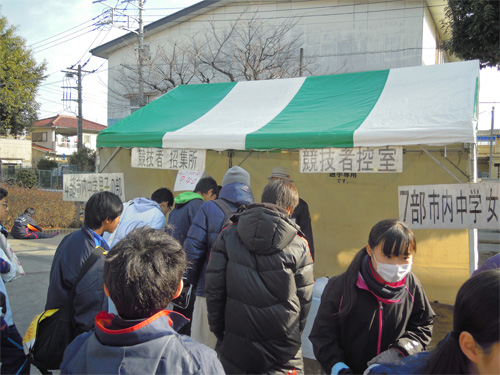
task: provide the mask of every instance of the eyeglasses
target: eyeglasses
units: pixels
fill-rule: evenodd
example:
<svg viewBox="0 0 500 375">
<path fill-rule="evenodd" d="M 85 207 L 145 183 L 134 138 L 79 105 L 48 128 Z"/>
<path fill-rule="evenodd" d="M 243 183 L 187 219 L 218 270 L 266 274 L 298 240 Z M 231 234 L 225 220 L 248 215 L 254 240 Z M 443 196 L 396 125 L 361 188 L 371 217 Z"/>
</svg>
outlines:
<svg viewBox="0 0 500 375">
<path fill-rule="evenodd" d="M 0 206 L 3 206 L 7 208 L 8 206 L 8 204 L 6 203 L 1 203 Z"/>
</svg>

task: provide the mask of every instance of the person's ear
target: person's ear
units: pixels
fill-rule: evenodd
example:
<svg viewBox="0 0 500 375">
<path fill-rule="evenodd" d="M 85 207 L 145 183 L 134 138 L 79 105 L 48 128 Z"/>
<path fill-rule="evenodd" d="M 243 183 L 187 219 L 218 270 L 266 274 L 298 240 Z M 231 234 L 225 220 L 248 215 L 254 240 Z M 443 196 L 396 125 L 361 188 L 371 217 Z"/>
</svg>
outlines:
<svg viewBox="0 0 500 375">
<path fill-rule="evenodd" d="M 176 291 L 172 299 L 174 299 L 180 296 L 180 295 L 182 291 L 184 286 L 183 281 L 183 279 L 181 279 Z"/>
<path fill-rule="evenodd" d="M 464 354 L 470 361 L 474 363 L 474 364 L 478 362 L 479 356 L 480 356 L 479 349 L 472 335 L 468 332 L 462 330 L 459 337 L 459 344 L 461 349 Z"/>
<path fill-rule="evenodd" d="M 369 256 L 372 257 L 373 255 L 373 251 L 370 247 L 368 243 L 366 246 L 366 250 Z"/>
</svg>

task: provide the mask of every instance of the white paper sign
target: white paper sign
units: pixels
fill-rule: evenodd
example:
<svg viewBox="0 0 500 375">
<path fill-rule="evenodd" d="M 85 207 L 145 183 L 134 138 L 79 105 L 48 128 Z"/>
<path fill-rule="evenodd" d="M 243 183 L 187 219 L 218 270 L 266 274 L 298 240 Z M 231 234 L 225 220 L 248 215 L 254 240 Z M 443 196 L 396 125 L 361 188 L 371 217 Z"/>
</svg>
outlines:
<svg viewBox="0 0 500 375">
<path fill-rule="evenodd" d="M 184 149 L 173 149 L 151 148 L 132 148 L 131 159 L 131 167 L 138 168 L 168 169 L 173 170 L 190 170 L 205 171 L 206 150 Z"/>
<path fill-rule="evenodd" d="M 410 227 L 416 229 L 440 228 L 457 229 L 469 229 L 473 228 L 486 229 L 498 229 L 500 225 L 499 219 L 500 213 L 499 199 L 500 185 L 496 183 L 471 183 L 467 184 L 430 185 L 410 186 L 399 186 L 399 218 Z"/>
<path fill-rule="evenodd" d="M 174 186 L 174 191 L 194 191 L 194 189 L 199 180 L 201 179 L 204 172 L 202 171 L 182 170 L 178 172 Z"/>
<path fill-rule="evenodd" d="M 403 169 L 403 152 L 401 146 L 388 146 L 386 147 L 366 147 L 344 148 L 304 149 L 300 150 L 300 173 L 402 173 Z"/>
<path fill-rule="evenodd" d="M 63 174 L 63 201 L 77 201 L 86 202 L 94 193 L 102 191 L 110 191 L 117 194 L 123 202 L 125 198 L 123 173 L 90 173 L 86 174 Z"/>
</svg>

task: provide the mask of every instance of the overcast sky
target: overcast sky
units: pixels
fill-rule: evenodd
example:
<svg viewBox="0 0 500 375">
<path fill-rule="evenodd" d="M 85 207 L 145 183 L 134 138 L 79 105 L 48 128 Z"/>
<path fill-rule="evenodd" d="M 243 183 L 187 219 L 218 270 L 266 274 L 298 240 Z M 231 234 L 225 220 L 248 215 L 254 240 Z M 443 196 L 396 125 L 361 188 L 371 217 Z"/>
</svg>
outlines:
<svg viewBox="0 0 500 375">
<path fill-rule="evenodd" d="M 106 6 L 89 0 L 0 0 L 0 14 L 6 17 L 9 23 L 18 27 L 17 34 L 25 38 L 28 47 L 32 48 L 37 62 L 47 61 L 47 77 L 39 89 L 38 100 L 41 106 L 38 118 L 45 118 L 59 114 L 76 115 L 76 102 L 62 102 L 64 70 L 72 66 L 76 68 L 78 64 L 85 65 L 84 70 L 91 71 L 97 69 L 96 73 L 85 75 L 83 81 L 83 118 L 106 125 L 107 119 L 107 61 L 97 57 L 92 57 L 88 51 L 125 33 L 123 30 L 95 25 Z M 491 129 L 491 109 L 495 105 L 495 128 L 500 129 L 500 73 L 495 69 L 481 70 L 480 90 L 479 129 Z M 146 24 L 198 2 L 200 0 L 146 0 L 144 19 Z M 132 5 L 128 5 L 127 13 L 132 16 L 137 14 L 137 9 Z M 123 0 L 108 0 L 104 2 L 114 7 Z M 77 90 L 65 90 L 71 93 L 73 99 L 77 98 Z"/>
</svg>

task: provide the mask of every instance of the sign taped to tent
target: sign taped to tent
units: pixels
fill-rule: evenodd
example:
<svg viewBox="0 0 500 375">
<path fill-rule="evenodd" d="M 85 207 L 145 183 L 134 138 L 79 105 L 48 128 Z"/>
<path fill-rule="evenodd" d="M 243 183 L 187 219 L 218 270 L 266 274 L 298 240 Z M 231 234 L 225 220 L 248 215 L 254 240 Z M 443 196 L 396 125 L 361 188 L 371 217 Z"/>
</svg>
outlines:
<svg viewBox="0 0 500 375">
<path fill-rule="evenodd" d="M 470 229 L 474 228 L 483 229 L 499 229 L 500 207 L 498 201 L 500 190 L 500 185 L 493 183 L 471 183 L 465 184 L 426 185 L 412 186 L 398 186 L 399 212 L 399 219 L 414 229 Z"/>
<path fill-rule="evenodd" d="M 300 149 L 300 173 L 402 173 L 403 169 L 403 152 L 401 146 L 389 146 L 385 147 L 366 147 L 344 148 Z"/>
<path fill-rule="evenodd" d="M 85 174 L 63 174 L 63 201 L 75 201 L 86 202 L 94 193 L 102 191 L 110 191 L 118 195 L 122 201 L 125 201 L 124 182 L 124 178 L 123 173 L 89 173 Z"/>
<path fill-rule="evenodd" d="M 151 148 L 132 148 L 131 159 L 131 167 L 136 168 L 168 169 L 173 170 L 189 170 L 204 171 L 205 167 L 206 154 L 206 150 L 190 149 L 173 149 Z"/>
</svg>

